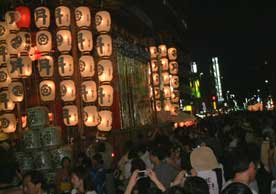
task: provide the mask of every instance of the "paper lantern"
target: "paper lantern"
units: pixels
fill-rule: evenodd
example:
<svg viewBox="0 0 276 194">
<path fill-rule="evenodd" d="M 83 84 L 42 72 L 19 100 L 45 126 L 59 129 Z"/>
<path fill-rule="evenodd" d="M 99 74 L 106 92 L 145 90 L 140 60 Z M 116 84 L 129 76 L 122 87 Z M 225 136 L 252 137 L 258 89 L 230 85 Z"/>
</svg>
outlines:
<svg viewBox="0 0 276 194">
<path fill-rule="evenodd" d="M 169 48 L 168 51 L 168 56 L 169 60 L 176 60 L 177 58 L 177 52 L 176 48 L 172 47 L 173 48 Z"/>
<path fill-rule="evenodd" d="M 24 93 L 23 84 L 20 82 L 13 82 L 11 84 L 10 83 L 8 88 L 10 99 L 14 102 L 22 102 L 24 98 Z"/>
<path fill-rule="evenodd" d="M 97 108 L 96 106 L 87 106 L 83 108 L 83 119 L 85 126 L 89 127 L 96 126 L 98 125 L 99 121 L 99 117 L 98 113 Z"/>
<path fill-rule="evenodd" d="M 155 46 L 151 46 L 150 48 L 149 46 L 150 54 L 151 59 L 153 59 L 157 58 L 158 52 L 157 51 L 157 47 Z"/>
<path fill-rule="evenodd" d="M 110 35 L 103 34 L 105 35 L 99 35 L 97 38 L 96 46 L 97 48 L 97 53 L 99 56 L 100 57 L 110 57 L 112 54 L 112 40 Z"/>
<path fill-rule="evenodd" d="M 32 62 L 29 56 L 22 56 L 17 58 L 13 58 L 9 61 L 11 62 L 7 64 L 8 71 L 11 78 L 15 78 L 15 79 L 19 78 L 26 77 L 30 76 L 32 73 Z"/>
<path fill-rule="evenodd" d="M 159 61 L 161 61 L 162 71 L 167 71 L 169 68 L 169 63 L 167 58 L 163 58 Z"/>
<path fill-rule="evenodd" d="M 12 133 L 16 131 L 16 118 L 14 114 L 2 114 L 4 115 L 0 116 L 1 128 L 4 133 Z"/>
<path fill-rule="evenodd" d="M 160 58 L 161 57 L 166 57 L 167 55 L 167 49 L 166 45 L 162 44 L 163 45 L 159 45 L 158 50 Z"/>
<path fill-rule="evenodd" d="M 39 75 L 42 77 L 52 77 L 54 72 L 54 68 L 53 59 L 51 56 L 45 56 L 41 57 L 38 61 L 38 67 Z"/>
<path fill-rule="evenodd" d="M 99 115 L 100 121 L 99 125 L 97 126 L 98 130 L 103 131 L 110 131 L 112 128 L 112 113 L 111 111 L 103 110 L 104 111 L 99 111 Z"/>
<path fill-rule="evenodd" d="M 154 87 L 155 100 L 156 99 L 160 99 L 160 88 L 158 87 Z"/>
<path fill-rule="evenodd" d="M 67 102 L 68 101 L 74 101 L 76 97 L 76 90 L 74 81 L 70 80 L 64 80 L 60 82 L 61 98 L 62 100 Z"/>
<path fill-rule="evenodd" d="M 42 101 L 54 101 L 55 99 L 55 85 L 54 81 L 50 80 L 45 80 L 41 81 L 39 85 L 40 97 Z"/>
<path fill-rule="evenodd" d="M 160 112 L 162 108 L 161 103 L 160 99 L 159 101 L 158 99 L 155 103 L 156 107 L 156 111 Z"/>
<path fill-rule="evenodd" d="M 21 56 L 21 57 L 17 59 L 20 61 L 21 58 L 22 60 L 22 62 L 24 66 L 23 65 L 22 73 L 23 71 L 22 75 L 20 72 L 19 76 L 25 78 L 23 77 L 27 77 L 31 76 L 32 72 L 32 61 L 30 57 L 28 56 Z M 21 62 L 17 62 L 19 63 Z"/>
<path fill-rule="evenodd" d="M 1 46 L 0 44 L 0 64 L 7 63 L 9 61 L 10 57 L 8 50 L 8 46 L 6 44 L 2 44 Z"/>
<path fill-rule="evenodd" d="M 8 34 L 6 42 L 7 44 L 8 53 L 11 55 L 18 55 L 18 50 L 17 50 L 19 47 L 21 43 L 20 37 L 15 34 Z"/>
<path fill-rule="evenodd" d="M 163 71 L 162 76 L 163 85 L 169 85 L 170 83 L 170 76 L 168 72 L 164 72 Z"/>
<path fill-rule="evenodd" d="M 31 23 L 31 12 L 29 8 L 25 6 L 19 6 L 15 9 L 19 14 L 19 18 L 17 22 L 16 23 L 17 27 L 20 28 L 29 28 Z"/>
<path fill-rule="evenodd" d="M 176 75 L 174 74 L 178 74 L 178 63 L 175 61 L 173 61 L 169 63 L 169 65 L 170 73 Z"/>
<path fill-rule="evenodd" d="M 179 86 L 179 77 L 174 75 L 175 76 L 171 76 L 171 84 L 172 88 L 178 88 Z"/>
<path fill-rule="evenodd" d="M 72 76 L 74 72 L 74 70 L 73 57 L 70 55 L 60 55 L 58 58 L 58 67 L 60 76 Z"/>
<path fill-rule="evenodd" d="M 47 107 L 43 106 L 35 106 L 37 107 L 32 107 L 27 109 L 27 119 L 28 127 L 32 129 L 42 128 L 48 125 L 49 124 L 49 120 L 48 115 L 49 111 Z"/>
<path fill-rule="evenodd" d="M 65 125 L 68 126 L 74 126 L 78 124 L 78 111 L 77 106 L 73 105 L 67 105 L 69 106 L 64 106 L 63 109 L 63 120 Z"/>
<path fill-rule="evenodd" d="M 84 102 L 95 102 L 97 99 L 97 89 L 96 82 L 94 81 L 84 81 L 81 86 L 81 88 L 82 98 Z"/>
<path fill-rule="evenodd" d="M 171 101 L 174 103 L 179 103 L 179 90 L 173 90 L 171 93 Z"/>
<path fill-rule="evenodd" d="M 158 73 L 153 73 L 153 85 L 155 86 L 159 86 L 160 82 L 159 75 Z"/>
<path fill-rule="evenodd" d="M 11 78 L 8 73 L 8 71 L 6 67 L 2 67 L 1 69 L 0 67 L 0 88 L 8 87 L 11 82 Z"/>
<path fill-rule="evenodd" d="M 31 34 L 28 32 L 19 32 L 20 33 L 17 33 L 16 39 L 14 39 L 15 42 L 13 43 L 17 46 L 14 47 L 18 49 L 18 52 L 29 52 L 29 51 L 31 47 Z"/>
<path fill-rule="evenodd" d="M 4 91 L 0 93 L 0 111 L 10 111 L 14 109 L 15 105 L 13 101 L 9 98 L 9 94 L 8 91 Z"/>
<path fill-rule="evenodd" d="M 94 58 L 92 56 L 88 55 L 84 55 L 80 57 L 79 61 L 79 65 L 81 77 L 90 77 L 94 76 L 95 72 L 95 67 Z"/>
<path fill-rule="evenodd" d="M 170 86 L 164 86 L 163 90 L 164 94 L 165 99 L 166 98 L 170 98 L 171 97 L 171 93 Z"/>
<path fill-rule="evenodd" d="M 152 72 L 158 72 L 159 66 L 158 65 L 158 61 L 156 60 L 151 60 Z"/>
<path fill-rule="evenodd" d="M 8 29 L 11 31 L 17 30 L 19 29 L 16 23 L 18 21 L 19 17 L 20 17 L 18 12 L 16 11 L 8 11 L 8 13 L 7 11 L 5 15 L 5 19 Z"/>
<path fill-rule="evenodd" d="M 92 50 L 93 49 L 93 45 L 92 32 L 88 30 L 82 30 L 78 32 L 77 37 L 78 43 L 78 47 L 79 51 L 84 52 L 88 52 Z"/>
<path fill-rule="evenodd" d="M 71 32 L 68 30 L 59 30 L 56 35 L 57 47 L 60 52 L 67 52 L 71 50 L 72 46 L 72 39 Z"/>
<path fill-rule="evenodd" d="M 170 111 L 171 115 L 176 116 L 178 115 L 179 109 L 179 105 L 177 104 L 172 104 L 171 106 L 171 110 Z"/>
<path fill-rule="evenodd" d="M 0 21 L 0 40 L 6 40 L 7 36 L 9 33 L 9 32 L 6 22 L 2 21 Z"/>
<path fill-rule="evenodd" d="M 109 13 L 110 12 L 104 11 L 101 11 L 97 12 L 95 16 L 95 20 L 96 28 L 98 32 L 109 32 L 111 28 L 111 17 Z"/>
<path fill-rule="evenodd" d="M 168 112 L 171 110 L 171 104 L 170 100 L 164 100 L 164 110 Z"/>
<path fill-rule="evenodd" d="M 39 7 L 37 7 L 34 11 L 34 16 L 35 24 L 37 28 L 48 28 L 50 25 L 50 12 L 49 8 L 41 6 Z"/>
<path fill-rule="evenodd" d="M 109 60 L 100 60 L 98 63 L 97 68 L 99 81 L 101 82 L 105 82 L 112 81 L 113 77 L 113 69 L 112 62 Z"/>
<path fill-rule="evenodd" d="M 32 46 L 34 47 L 31 47 L 29 52 L 29 56 L 33 62 L 34 61 L 40 59 L 42 57 L 42 53 L 37 49 L 37 46 Z"/>
<path fill-rule="evenodd" d="M 112 106 L 113 102 L 113 87 L 110 85 L 101 85 L 98 90 L 98 104 L 101 106 Z"/>
<path fill-rule="evenodd" d="M 52 48 L 52 36 L 50 32 L 45 30 L 41 31 L 38 31 L 36 34 L 36 42 L 37 48 L 39 52 L 50 52 Z"/>
<path fill-rule="evenodd" d="M 75 11 L 75 15 L 76 25 L 81 28 L 84 27 L 89 27 L 91 24 L 91 16 L 89 7 L 83 6 L 76 8 Z"/>
<path fill-rule="evenodd" d="M 55 21 L 57 26 L 60 27 L 69 27 L 71 25 L 70 14 L 70 9 L 68 7 L 64 6 L 60 6 L 55 9 Z"/>
</svg>

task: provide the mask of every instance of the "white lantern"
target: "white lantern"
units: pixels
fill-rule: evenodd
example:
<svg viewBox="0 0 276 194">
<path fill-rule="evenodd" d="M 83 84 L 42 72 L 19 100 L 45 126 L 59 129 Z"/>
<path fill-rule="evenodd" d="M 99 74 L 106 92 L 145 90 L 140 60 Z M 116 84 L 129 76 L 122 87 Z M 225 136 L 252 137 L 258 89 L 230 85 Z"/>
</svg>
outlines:
<svg viewBox="0 0 276 194">
<path fill-rule="evenodd" d="M 0 111 L 10 111 L 14 109 L 15 105 L 13 101 L 9 98 L 9 94 L 8 91 L 4 91 L 0 93 Z"/>
<path fill-rule="evenodd" d="M 85 126 L 89 127 L 96 126 L 98 125 L 99 121 L 99 117 L 98 113 L 97 108 L 96 106 L 87 106 L 83 108 L 83 119 Z"/>
<path fill-rule="evenodd" d="M 162 71 L 167 71 L 169 68 L 169 63 L 167 58 L 163 58 L 161 59 Z"/>
<path fill-rule="evenodd" d="M 170 86 L 164 86 L 163 90 L 164 92 L 164 97 L 166 98 L 170 98 L 171 97 L 171 93 Z"/>
<path fill-rule="evenodd" d="M 95 72 L 95 67 L 94 58 L 92 56 L 88 55 L 84 55 L 80 57 L 79 61 L 79 65 L 81 77 L 90 77 L 94 76 Z"/>
<path fill-rule="evenodd" d="M 178 88 L 179 86 L 179 77 L 174 75 L 175 76 L 171 76 L 171 84 L 172 88 Z"/>
<path fill-rule="evenodd" d="M 61 98 L 62 100 L 67 102 L 68 101 L 74 101 L 76 97 L 76 90 L 74 81 L 70 80 L 64 80 L 60 82 Z"/>
<path fill-rule="evenodd" d="M 6 42 L 7 44 L 8 53 L 11 55 L 18 55 L 18 50 L 17 50 L 19 47 L 21 43 L 20 38 L 15 34 L 8 34 Z"/>
<path fill-rule="evenodd" d="M 9 32 L 6 22 L 2 21 L 1 23 L 0 21 L 0 40 L 6 40 L 7 36 L 9 33 Z"/>
<path fill-rule="evenodd" d="M 157 47 L 155 46 L 151 46 L 150 48 L 149 46 L 150 54 L 151 59 L 153 59 L 157 58 L 158 52 L 157 51 Z"/>
<path fill-rule="evenodd" d="M 8 64 L 7 62 L 7 68 L 9 75 L 12 79 L 16 79 L 20 78 L 19 76 L 19 72 L 22 71 L 23 71 L 23 67 L 24 65 L 22 64 L 22 60 L 19 59 L 18 61 L 18 58 L 11 58 L 9 62 Z"/>
<path fill-rule="evenodd" d="M 110 131 L 112 128 L 112 113 L 111 111 L 103 110 L 104 111 L 99 111 L 99 115 L 100 121 L 99 125 L 97 126 L 98 130 L 103 131 Z"/>
<path fill-rule="evenodd" d="M 52 36 L 50 32 L 45 30 L 41 31 L 38 31 L 36 34 L 36 42 L 37 48 L 39 52 L 50 52 L 52 48 Z"/>
<path fill-rule="evenodd" d="M 74 70 L 73 57 L 70 55 L 60 55 L 58 58 L 58 67 L 60 76 L 64 76 L 62 77 L 68 76 L 72 76 L 74 72 Z"/>
<path fill-rule="evenodd" d="M 177 58 L 177 52 L 176 48 L 172 47 L 173 48 L 169 48 L 168 51 L 168 56 L 169 60 L 176 60 Z"/>
<path fill-rule="evenodd" d="M 84 52 L 88 52 L 92 50 L 93 49 L 93 45 L 92 32 L 88 30 L 82 30 L 78 32 L 77 37 L 78 43 L 78 47 L 79 51 Z"/>
<path fill-rule="evenodd" d="M 113 89 L 111 85 L 101 85 L 98 89 L 98 104 L 101 106 L 112 106 L 113 102 Z"/>
<path fill-rule="evenodd" d="M 170 100 L 164 100 L 164 110 L 166 111 L 170 111 L 171 109 L 171 104 Z"/>
<path fill-rule="evenodd" d="M 155 103 L 156 107 L 156 111 L 160 112 L 162 108 L 161 103 L 160 99 L 159 101 L 158 99 Z"/>
<path fill-rule="evenodd" d="M 10 97 L 13 102 L 22 102 L 24 98 L 24 91 L 23 84 L 20 82 L 12 82 L 9 86 L 8 88 L 9 94 Z"/>
<path fill-rule="evenodd" d="M 149 87 L 149 97 L 152 98 L 153 96 L 153 89 L 150 85 Z"/>
<path fill-rule="evenodd" d="M 158 72 L 158 68 L 159 70 L 158 65 L 158 61 L 156 60 L 151 60 L 152 72 Z"/>
<path fill-rule="evenodd" d="M 160 99 L 160 88 L 158 87 L 154 87 L 155 100 L 156 99 Z"/>
<path fill-rule="evenodd" d="M 55 85 L 54 81 L 50 80 L 45 80 L 41 81 L 39 85 L 40 97 L 42 101 L 54 101 L 55 99 Z"/>
<path fill-rule="evenodd" d="M 71 50 L 72 46 L 72 39 L 71 32 L 68 30 L 59 30 L 56 35 L 57 47 L 60 52 L 67 52 Z"/>
<path fill-rule="evenodd" d="M 14 44 L 18 45 L 16 47 L 18 50 L 18 52 L 29 52 L 29 51 L 31 47 L 31 34 L 28 32 L 19 32 L 16 37 L 15 42 Z"/>
<path fill-rule="evenodd" d="M 170 111 L 171 115 L 176 116 L 178 115 L 179 109 L 179 105 L 177 104 L 172 104 L 171 106 L 171 110 Z"/>
<path fill-rule="evenodd" d="M 97 52 L 100 57 L 110 57 L 112 54 L 112 40 L 110 35 L 109 35 L 103 34 L 105 35 L 99 35 L 97 38 L 96 46 L 97 48 Z"/>
<path fill-rule="evenodd" d="M 100 82 L 105 82 L 112 81 L 113 77 L 113 68 L 111 60 L 100 60 L 98 63 L 97 67 L 98 73 L 98 77 Z"/>
<path fill-rule="evenodd" d="M 8 87 L 11 82 L 11 78 L 8 73 L 8 71 L 6 67 L 2 67 L 1 69 L 0 67 L 0 88 L 7 87 Z"/>
<path fill-rule="evenodd" d="M 34 16 L 35 24 L 37 28 L 48 28 L 50 25 L 50 11 L 47 7 L 41 6 L 39 7 L 37 7 L 34 11 Z"/>
<path fill-rule="evenodd" d="M 20 57 L 22 60 L 22 62 L 24 66 L 23 67 L 23 73 L 19 75 L 21 76 L 19 77 L 27 77 L 31 76 L 32 72 L 32 61 L 30 57 L 28 56 L 22 56 Z"/>
<path fill-rule="evenodd" d="M 1 128 L 4 133 L 12 133 L 16 131 L 16 118 L 14 114 L 2 114 L 4 115 L 0 116 Z"/>
<path fill-rule="evenodd" d="M 73 105 L 67 105 L 69 106 L 64 106 L 63 109 L 63 120 L 65 125 L 68 126 L 74 126 L 78 124 L 78 111 L 77 106 Z"/>
<path fill-rule="evenodd" d="M 8 13 L 7 11 L 5 15 L 5 19 L 8 29 L 11 30 L 17 30 L 20 28 L 18 28 L 16 23 L 19 19 L 20 17 L 19 15 L 20 13 L 16 11 L 8 11 Z"/>
<path fill-rule="evenodd" d="M 160 57 L 166 57 L 167 55 L 167 49 L 166 45 L 162 44 L 161 46 L 160 44 L 158 48 Z"/>
<path fill-rule="evenodd" d="M 110 12 L 104 11 L 100 11 L 96 13 L 95 20 L 96 28 L 98 32 L 109 32 L 111 28 L 111 17 L 109 13 Z"/>
<path fill-rule="evenodd" d="M 39 75 L 42 77 L 52 77 L 54 72 L 54 68 L 53 59 L 51 56 L 45 56 L 41 57 L 38 61 L 38 67 Z"/>
<path fill-rule="evenodd" d="M 82 27 L 89 27 L 91 24 L 91 16 L 89 7 L 83 6 L 76 8 L 75 11 L 75 18 L 77 26 L 81 28 Z"/>
<path fill-rule="evenodd" d="M 154 86 L 158 86 L 160 83 L 159 74 L 157 73 L 153 73 L 153 84 Z"/>
<path fill-rule="evenodd" d="M 176 75 L 174 74 L 178 74 L 178 63 L 175 61 L 173 61 L 169 63 L 170 73 Z"/>
<path fill-rule="evenodd" d="M 164 72 L 163 71 L 162 76 L 163 85 L 169 85 L 170 83 L 170 76 L 168 72 Z"/>
<path fill-rule="evenodd" d="M 174 103 L 178 103 L 179 101 L 179 90 L 173 90 L 171 93 L 171 101 Z"/>
<path fill-rule="evenodd" d="M 94 81 L 84 81 L 82 84 L 81 88 L 82 98 L 84 102 L 95 102 L 97 99 L 97 89 L 96 82 Z"/>
<path fill-rule="evenodd" d="M 9 61 L 10 57 L 8 50 L 8 46 L 6 44 L 2 44 L 1 46 L 0 44 L 0 64 L 7 63 Z"/>
<path fill-rule="evenodd" d="M 18 78 L 27 77 L 31 75 L 32 73 L 32 62 L 29 56 L 22 56 L 17 58 L 13 58 L 9 61 L 11 62 L 7 64 L 9 75 L 10 73 L 11 78 Z"/>
<path fill-rule="evenodd" d="M 60 6 L 55 9 L 55 21 L 57 26 L 60 27 L 69 27 L 71 25 L 70 10 L 68 7 L 62 6 Z"/>
</svg>

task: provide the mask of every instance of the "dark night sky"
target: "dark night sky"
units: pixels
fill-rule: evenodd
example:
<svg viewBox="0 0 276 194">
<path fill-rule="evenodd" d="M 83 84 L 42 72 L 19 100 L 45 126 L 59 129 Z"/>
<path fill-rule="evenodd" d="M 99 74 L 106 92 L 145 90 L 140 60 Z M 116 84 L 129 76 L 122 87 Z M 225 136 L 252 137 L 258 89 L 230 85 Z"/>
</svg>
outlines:
<svg viewBox="0 0 276 194">
<path fill-rule="evenodd" d="M 260 1 L 256 2 L 252 0 L 190 0 L 191 9 L 187 19 L 188 26 L 187 35 L 188 42 L 192 55 L 192 59 L 198 62 L 200 71 L 207 72 L 210 62 L 212 56 L 218 56 L 223 78 L 223 86 L 224 92 L 229 89 L 241 97 L 252 95 L 257 88 L 263 89 L 265 79 L 275 79 L 275 65 L 276 61 L 274 55 L 276 56 L 276 2 L 271 2 Z M 264 64 L 266 59 L 269 64 Z"/>
</svg>

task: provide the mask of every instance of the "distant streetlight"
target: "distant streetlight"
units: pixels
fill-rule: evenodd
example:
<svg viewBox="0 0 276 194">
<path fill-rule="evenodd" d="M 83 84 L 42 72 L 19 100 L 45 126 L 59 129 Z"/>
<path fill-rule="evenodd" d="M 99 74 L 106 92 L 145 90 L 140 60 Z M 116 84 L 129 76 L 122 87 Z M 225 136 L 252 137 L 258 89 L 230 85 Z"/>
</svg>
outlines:
<svg viewBox="0 0 276 194">
<path fill-rule="evenodd" d="M 257 89 L 257 92 L 260 92 L 260 89 Z"/>
<path fill-rule="evenodd" d="M 265 80 L 265 83 L 269 83 L 269 81 L 267 80 Z"/>
</svg>

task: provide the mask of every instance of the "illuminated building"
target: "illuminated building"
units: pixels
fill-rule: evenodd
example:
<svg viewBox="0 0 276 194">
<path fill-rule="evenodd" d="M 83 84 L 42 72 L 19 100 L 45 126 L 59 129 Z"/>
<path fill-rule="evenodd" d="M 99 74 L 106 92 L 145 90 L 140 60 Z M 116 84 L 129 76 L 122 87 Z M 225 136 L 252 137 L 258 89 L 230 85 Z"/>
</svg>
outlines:
<svg viewBox="0 0 276 194">
<path fill-rule="evenodd" d="M 212 71 L 215 84 L 216 94 L 218 102 L 223 102 L 224 100 L 222 93 L 222 89 L 221 78 L 219 66 L 218 59 L 217 57 L 213 57 L 212 60 L 212 70 L 214 71 Z"/>
</svg>

